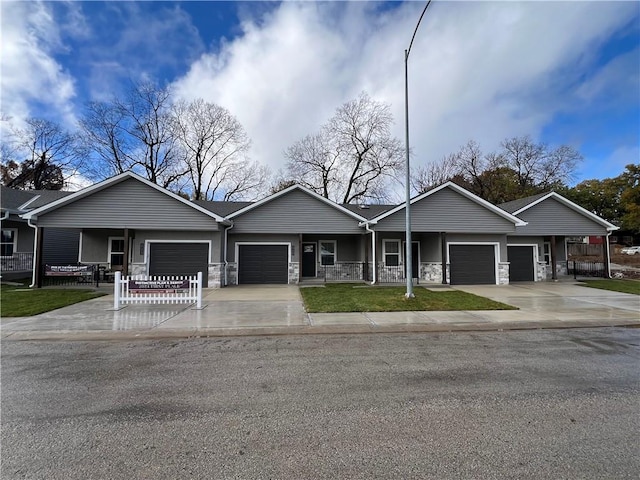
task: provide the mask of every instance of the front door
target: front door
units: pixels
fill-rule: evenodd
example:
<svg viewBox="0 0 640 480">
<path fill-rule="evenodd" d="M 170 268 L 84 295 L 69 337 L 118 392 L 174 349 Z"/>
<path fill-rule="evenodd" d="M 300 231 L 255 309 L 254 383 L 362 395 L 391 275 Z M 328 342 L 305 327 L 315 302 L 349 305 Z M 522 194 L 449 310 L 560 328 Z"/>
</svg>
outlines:
<svg viewBox="0 0 640 480">
<path fill-rule="evenodd" d="M 303 251 L 302 256 L 302 277 L 316 277 L 316 264 L 317 260 L 316 253 L 316 243 L 303 243 L 302 248 Z"/>
</svg>

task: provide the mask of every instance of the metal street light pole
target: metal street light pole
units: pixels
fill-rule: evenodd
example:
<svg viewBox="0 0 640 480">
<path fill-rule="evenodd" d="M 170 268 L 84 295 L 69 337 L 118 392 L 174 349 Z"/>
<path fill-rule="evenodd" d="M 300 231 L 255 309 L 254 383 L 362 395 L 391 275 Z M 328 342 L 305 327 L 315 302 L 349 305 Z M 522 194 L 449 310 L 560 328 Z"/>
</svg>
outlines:
<svg viewBox="0 0 640 480">
<path fill-rule="evenodd" d="M 405 126 L 406 148 L 406 204 L 405 208 L 406 212 L 406 249 L 405 258 L 406 280 L 406 290 L 405 297 L 410 298 L 414 297 L 413 288 L 412 248 L 411 234 L 410 197 L 410 154 L 409 131 L 409 116 L 408 83 L 408 59 L 415 36 L 422 19 L 432 0 L 429 0 L 425 6 L 420 17 L 413 33 L 409 47 L 405 51 L 404 59 L 405 67 Z"/>
</svg>

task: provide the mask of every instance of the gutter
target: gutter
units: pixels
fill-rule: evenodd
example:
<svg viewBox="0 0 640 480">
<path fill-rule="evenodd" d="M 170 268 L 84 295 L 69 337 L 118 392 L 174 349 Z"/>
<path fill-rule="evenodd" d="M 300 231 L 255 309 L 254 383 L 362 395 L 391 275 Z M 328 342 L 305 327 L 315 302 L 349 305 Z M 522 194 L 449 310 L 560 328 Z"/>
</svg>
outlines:
<svg viewBox="0 0 640 480">
<path fill-rule="evenodd" d="M 228 231 L 234 227 L 234 223 L 232 220 L 228 220 L 231 224 L 225 228 L 224 233 L 224 248 L 223 250 L 225 270 L 224 271 L 224 286 L 228 286 L 228 262 L 227 258 L 228 248 Z"/>
</svg>

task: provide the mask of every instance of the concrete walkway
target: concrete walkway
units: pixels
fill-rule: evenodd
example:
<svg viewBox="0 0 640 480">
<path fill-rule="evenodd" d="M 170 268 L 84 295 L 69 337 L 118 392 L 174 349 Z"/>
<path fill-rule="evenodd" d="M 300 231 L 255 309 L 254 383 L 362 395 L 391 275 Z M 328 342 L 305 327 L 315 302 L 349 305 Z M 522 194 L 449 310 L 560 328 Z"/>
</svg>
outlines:
<svg viewBox="0 0 640 480">
<path fill-rule="evenodd" d="M 640 326 L 640 296 L 581 287 L 573 282 L 549 283 L 545 282 L 496 286 L 463 286 L 454 288 L 519 307 L 516 311 L 454 311 L 355 313 L 305 313 L 298 286 L 243 286 L 206 290 L 202 310 L 197 310 L 191 305 L 133 305 L 117 311 L 112 310 L 113 299 L 111 295 L 31 317 L 1 319 L 1 339 L 25 340 L 30 339 L 66 339 L 152 338 L 276 334 L 456 331 L 615 326 Z"/>
</svg>

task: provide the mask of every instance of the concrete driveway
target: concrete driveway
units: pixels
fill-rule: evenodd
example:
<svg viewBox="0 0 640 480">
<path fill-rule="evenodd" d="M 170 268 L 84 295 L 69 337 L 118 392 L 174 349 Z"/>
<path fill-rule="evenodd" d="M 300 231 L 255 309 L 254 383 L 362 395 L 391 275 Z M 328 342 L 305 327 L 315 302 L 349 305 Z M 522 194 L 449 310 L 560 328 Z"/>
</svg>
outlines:
<svg viewBox="0 0 640 480">
<path fill-rule="evenodd" d="M 84 338 L 194 336 L 253 334 L 333 333 L 479 330 L 640 325 L 640 296 L 587 288 L 572 283 L 549 283 L 545 282 L 496 286 L 456 286 L 455 288 L 519 307 L 518 311 L 437 311 L 421 312 L 305 313 L 298 286 L 292 285 L 240 286 L 205 290 L 202 310 L 195 309 L 193 305 L 130 305 L 118 311 L 112 309 L 113 299 L 111 295 L 91 300 L 32 317 L 2 319 L 1 329 L 2 337 L 18 339 L 63 338 L 83 334 Z"/>
</svg>

